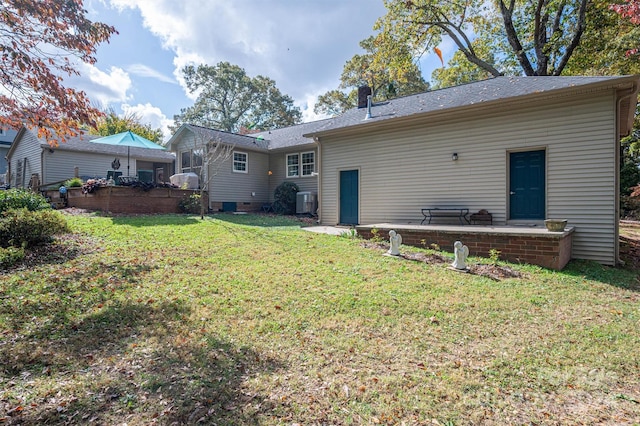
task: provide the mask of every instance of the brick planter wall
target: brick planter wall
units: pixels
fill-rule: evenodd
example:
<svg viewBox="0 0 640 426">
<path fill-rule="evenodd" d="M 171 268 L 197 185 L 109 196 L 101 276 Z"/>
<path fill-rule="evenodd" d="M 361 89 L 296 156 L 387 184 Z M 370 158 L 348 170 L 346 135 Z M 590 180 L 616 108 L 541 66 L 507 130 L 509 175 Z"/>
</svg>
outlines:
<svg viewBox="0 0 640 426">
<path fill-rule="evenodd" d="M 486 228 L 460 227 L 453 229 L 442 229 L 422 227 L 404 227 L 385 224 L 379 227 L 375 225 L 356 227 L 358 234 L 364 238 L 369 239 L 373 237 L 371 230 L 376 228 L 380 237 L 388 241 L 388 231 L 393 229 L 402 235 L 403 244 L 419 247 L 430 248 L 432 244 L 436 244 L 443 250 L 452 252 L 454 241 L 461 241 L 469 248 L 470 254 L 476 256 L 489 257 L 489 250 L 494 249 L 500 251 L 500 259 L 506 260 L 516 263 L 527 263 L 537 265 L 556 270 L 561 270 L 571 260 L 572 236 L 575 228 L 569 228 L 563 232 L 550 232 L 537 230 L 528 234 L 525 230 L 513 231 L 513 228 L 505 228 L 501 231 L 499 227 Z"/>
<path fill-rule="evenodd" d="M 112 187 L 99 187 L 93 193 L 83 194 L 81 188 L 69 188 L 67 205 L 71 207 L 115 213 L 140 214 L 180 213 L 178 206 L 181 200 L 199 191 L 177 189 L 173 188 L 155 188 L 149 191 L 144 191 L 138 188 L 118 186 Z M 57 198 L 58 191 L 49 191 L 51 198 Z"/>
</svg>

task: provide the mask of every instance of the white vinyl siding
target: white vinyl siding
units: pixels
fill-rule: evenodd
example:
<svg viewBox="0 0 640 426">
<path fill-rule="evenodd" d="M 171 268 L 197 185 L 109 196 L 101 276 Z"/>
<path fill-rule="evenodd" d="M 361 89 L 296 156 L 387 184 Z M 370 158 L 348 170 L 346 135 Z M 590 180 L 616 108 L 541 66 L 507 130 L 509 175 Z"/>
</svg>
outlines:
<svg viewBox="0 0 640 426">
<path fill-rule="evenodd" d="M 546 209 L 548 218 L 568 219 L 569 225 L 576 227 L 573 243 L 573 257 L 596 260 L 606 264 L 615 264 L 615 223 L 616 219 L 615 180 L 617 139 L 615 135 L 615 100 L 612 92 L 574 98 L 570 101 L 546 100 L 534 105 L 513 106 L 488 113 L 480 108 L 426 119 L 422 125 L 402 126 L 392 129 L 378 129 L 374 132 L 345 137 L 321 138 L 321 219 L 324 224 L 338 224 L 339 170 L 360 169 L 360 224 L 387 222 L 420 224 L 420 209 L 426 207 L 449 206 L 467 207 L 471 212 L 486 209 L 493 214 L 495 224 L 505 224 L 508 219 L 508 156 L 510 151 L 545 149 L 547 154 L 546 179 Z M 458 161 L 451 161 L 453 152 L 458 154 Z"/>
</svg>

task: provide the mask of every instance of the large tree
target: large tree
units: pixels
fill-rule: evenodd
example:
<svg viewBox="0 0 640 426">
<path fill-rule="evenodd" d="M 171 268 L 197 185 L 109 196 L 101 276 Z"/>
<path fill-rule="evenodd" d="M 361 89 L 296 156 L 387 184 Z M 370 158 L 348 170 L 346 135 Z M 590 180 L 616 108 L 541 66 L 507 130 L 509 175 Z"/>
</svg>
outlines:
<svg viewBox="0 0 640 426">
<path fill-rule="evenodd" d="M 564 73 L 568 75 L 615 75 L 636 74 L 640 73 L 640 62 L 636 56 L 627 53 L 638 45 L 640 38 L 640 26 L 634 24 L 628 20 L 620 17 L 610 8 L 609 0 L 590 0 L 587 12 L 587 26 L 580 43 L 568 63 Z"/>
<path fill-rule="evenodd" d="M 411 47 L 416 56 L 437 47 L 446 35 L 452 40 L 468 61 L 493 76 L 503 75 L 513 69 L 514 64 L 518 65 L 520 73 L 527 75 L 560 75 L 563 71 L 577 46 L 586 27 L 586 13 L 589 0 L 577 0 L 517 2 L 513 0 L 487 2 L 480 0 L 470 0 L 462 2 L 444 2 L 437 0 L 386 0 L 387 14 L 378 20 L 375 27 L 396 43 L 405 44 Z M 477 43 L 489 48 L 481 50 L 476 49 Z"/>
<path fill-rule="evenodd" d="M 491 74 L 485 70 L 468 61 L 462 52 L 458 49 L 454 54 L 447 64 L 448 65 L 436 69 L 432 72 L 431 79 L 433 88 L 435 89 L 454 86 L 490 78 Z M 480 40 L 473 44 L 475 51 L 480 52 L 490 48 L 486 44 L 482 44 Z M 482 54 L 492 62 L 495 61 L 493 56 L 489 51 Z"/>
<path fill-rule="evenodd" d="M 100 111 L 92 106 L 84 92 L 64 86 L 64 76 L 78 75 L 76 60 L 94 64 L 97 45 L 108 40 L 116 31 L 114 27 L 87 19 L 82 0 L 5 0 L 0 6 L 0 53 L 1 57 L 0 74 L 0 126 L 17 129 L 24 125 L 31 128 L 38 128 L 38 134 L 47 138 L 51 144 L 57 144 L 56 137 L 64 142 L 66 136 L 78 134 L 81 125 L 93 125 Z"/>
<path fill-rule="evenodd" d="M 204 65 L 184 67 L 182 71 L 189 92 L 199 94 L 193 106 L 183 109 L 174 118 L 176 130 L 183 123 L 195 124 L 210 128 L 232 132 L 238 132 L 241 128 L 265 130 L 297 124 L 301 119 L 301 112 L 293 103 L 292 98 L 281 93 L 272 79 L 263 76 L 249 77 L 241 67 L 225 62 L 221 62 L 214 66 Z"/>
<path fill-rule="evenodd" d="M 119 116 L 112 108 L 105 111 L 103 116 L 97 119 L 95 126 L 90 129 L 90 133 L 96 135 L 107 136 L 124 132 L 129 130 L 154 142 L 158 143 L 162 142 L 163 137 L 163 133 L 161 129 L 153 129 L 150 124 L 142 124 L 140 115 L 135 113 L 128 113 L 123 116 Z"/>
<path fill-rule="evenodd" d="M 429 86 L 422 76 L 421 71 L 413 60 L 411 53 L 407 45 L 393 44 L 384 39 L 384 34 L 370 37 L 360 42 L 360 46 L 365 53 L 354 55 L 344 66 L 340 79 L 339 89 L 330 91 L 318 97 L 314 110 L 317 114 L 337 115 L 355 106 L 357 101 L 357 89 L 361 86 L 369 86 L 372 90 L 374 100 L 379 101 L 420 92 L 428 90 Z M 394 50 L 388 49 L 382 53 L 378 47 L 382 45 L 394 46 Z"/>
</svg>

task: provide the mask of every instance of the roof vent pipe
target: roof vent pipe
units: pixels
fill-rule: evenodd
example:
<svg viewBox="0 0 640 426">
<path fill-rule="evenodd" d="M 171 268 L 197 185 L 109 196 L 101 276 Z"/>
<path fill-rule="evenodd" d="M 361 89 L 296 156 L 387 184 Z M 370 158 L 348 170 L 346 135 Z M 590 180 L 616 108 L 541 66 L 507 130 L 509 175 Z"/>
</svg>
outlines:
<svg viewBox="0 0 640 426">
<path fill-rule="evenodd" d="M 371 95 L 368 95 L 367 98 L 367 113 L 365 119 L 370 119 L 372 118 L 371 109 Z"/>
</svg>

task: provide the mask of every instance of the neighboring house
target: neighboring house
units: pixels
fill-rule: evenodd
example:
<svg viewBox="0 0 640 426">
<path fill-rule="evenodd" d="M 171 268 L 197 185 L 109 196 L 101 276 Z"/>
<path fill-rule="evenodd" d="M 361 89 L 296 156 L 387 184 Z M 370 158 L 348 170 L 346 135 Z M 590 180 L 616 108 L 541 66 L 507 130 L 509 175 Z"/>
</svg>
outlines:
<svg viewBox="0 0 640 426">
<path fill-rule="evenodd" d="M 319 143 L 319 217 L 322 224 L 420 223 L 422 207 L 460 207 L 475 211 L 486 209 L 492 214 L 494 225 L 541 225 L 546 218 L 567 219 L 575 229 L 573 240 L 573 258 L 588 259 L 611 265 L 618 261 L 618 229 L 620 138 L 631 132 L 637 99 L 639 77 L 502 77 L 373 104 L 370 109 L 353 109 L 304 134 Z"/>
<path fill-rule="evenodd" d="M 168 177 L 174 173 L 175 156 L 170 152 L 152 149 L 130 148 L 129 155 L 127 147 L 100 144 L 89 142 L 101 136 L 85 134 L 77 137 L 68 137 L 66 141 L 59 143 L 57 147 L 50 146 L 44 138 L 38 138 L 36 132 L 23 127 L 17 134 L 7 156 L 9 164 L 9 175 L 8 180 L 11 186 L 20 188 L 29 187 L 31 180 L 35 178 L 43 185 L 52 184 L 73 178 L 77 170 L 78 176 L 85 178 L 105 178 L 113 168 L 112 164 L 118 159 L 120 173 L 127 176 L 127 163 L 130 163 L 130 175 L 150 177 L 154 181 L 168 181 Z"/>
<path fill-rule="evenodd" d="M 212 177 L 209 189 L 210 208 L 214 210 L 245 211 L 260 210 L 263 205 L 272 202 L 275 189 L 280 183 L 287 181 L 296 183 L 301 191 L 317 193 L 317 149 L 313 140 L 303 137 L 304 133 L 310 132 L 325 124 L 326 120 L 248 135 L 242 135 L 186 124 L 182 125 L 170 139 L 166 147 L 177 155 L 176 173 L 200 172 L 202 160 L 198 152 L 206 141 L 219 141 L 233 146 L 232 158 L 220 165 L 210 165 L 208 172 Z"/>
<path fill-rule="evenodd" d="M 18 131 L 11 129 L 0 129 L 0 185 L 4 185 L 7 179 L 6 175 L 7 173 L 8 165 L 6 157 L 13 141 Z"/>
</svg>

